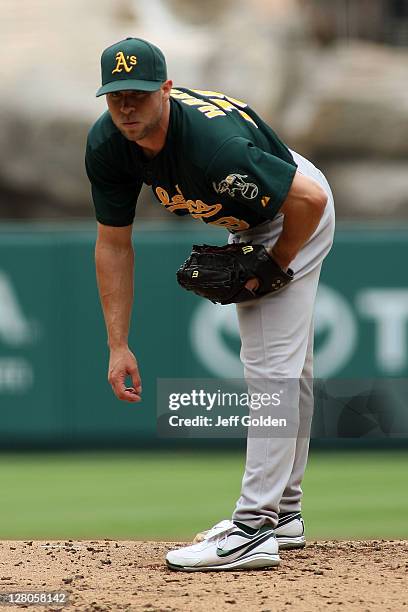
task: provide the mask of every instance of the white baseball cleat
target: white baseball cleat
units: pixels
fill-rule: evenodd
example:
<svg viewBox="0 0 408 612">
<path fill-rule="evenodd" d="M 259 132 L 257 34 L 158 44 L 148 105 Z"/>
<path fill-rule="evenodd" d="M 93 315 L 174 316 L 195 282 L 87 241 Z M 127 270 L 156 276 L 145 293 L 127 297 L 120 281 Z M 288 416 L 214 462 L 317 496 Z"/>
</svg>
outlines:
<svg viewBox="0 0 408 612">
<path fill-rule="evenodd" d="M 277 566 L 280 561 L 277 541 L 271 526 L 263 526 L 253 534 L 249 534 L 229 520 L 224 520 L 217 524 L 211 529 L 203 533 L 202 541 L 182 548 L 170 551 L 166 557 L 167 566 L 173 570 L 188 571 L 216 571 L 246 569 L 256 569 Z"/>
<path fill-rule="evenodd" d="M 303 548 L 306 544 L 304 522 L 300 512 L 293 512 L 291 513 L 280 513 L 278 519 L 278 524 L 274 531 L 278 542 L 279 548 L 280 550 L 288 549 Z"/>
</svg>

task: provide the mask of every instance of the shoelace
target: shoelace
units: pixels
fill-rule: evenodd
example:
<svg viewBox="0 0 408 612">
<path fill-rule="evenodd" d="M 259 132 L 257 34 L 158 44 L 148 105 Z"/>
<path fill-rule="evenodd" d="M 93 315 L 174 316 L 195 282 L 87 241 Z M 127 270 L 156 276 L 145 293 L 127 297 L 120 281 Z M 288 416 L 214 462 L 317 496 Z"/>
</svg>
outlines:
<svg viewBox="0 0 408 612">
<path fill-rule="evenodd" d="M 222 546 L 225 542 L 228 536 L 236 527 L 232 521 L 228 520 L 222 520 L 206 532 L 203 541 L 195 545 L 199 548 L 211 541 L 215 539 L 218 545 Z"/>
</svg>

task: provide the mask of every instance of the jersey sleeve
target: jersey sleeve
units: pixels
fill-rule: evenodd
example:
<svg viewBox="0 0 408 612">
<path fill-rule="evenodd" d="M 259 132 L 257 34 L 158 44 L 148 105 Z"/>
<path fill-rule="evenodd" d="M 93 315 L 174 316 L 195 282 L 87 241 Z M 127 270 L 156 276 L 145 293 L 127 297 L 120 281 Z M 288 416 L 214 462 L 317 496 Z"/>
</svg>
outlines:
<svg viewBox="0 0 408 612">
<path fill-rule="evenodd" d="M 96 218 L 101 224 L 120 227 L 132 224 L 134 219 L 137 200 L 142 186 L 142 179 L 128 175 L 120 170 L 114 162 L 97 149 L 93 149 L 88 143 L 86 152 L 85 163 L 86 171 L 91 184 L 91 189 Z"/>
<path fill-rule="evenodd" d="M 292 184 L 297 168 L 295 162 L 291 163 L 264 151 L 245 138 L 235 137 L 228 140 L 220 147 L 211 160 L 207 168 L 206 177 L 216 193 L 240 202 L 246 205 L 268 219 L 273 219 L 285 200 Z"/>
</svg>

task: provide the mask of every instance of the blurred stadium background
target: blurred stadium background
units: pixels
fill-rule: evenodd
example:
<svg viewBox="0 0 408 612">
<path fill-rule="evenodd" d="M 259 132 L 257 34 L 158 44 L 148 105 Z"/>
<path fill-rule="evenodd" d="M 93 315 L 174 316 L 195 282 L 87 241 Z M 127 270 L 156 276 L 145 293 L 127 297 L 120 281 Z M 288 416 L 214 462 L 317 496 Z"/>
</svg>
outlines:
<svg viewBox="0 0 408 612">
<path fill-rule="evenodd" d="M 156 435 L 156 384 L 158 378 L 240 377 L 239 341 L 233 307 L 215 307 L 182 292 L 176 285 L 174 273 L 194 242 L 225 242 L 225 233 L 168 215 L 146 190 L 141 194 L 135 225 L 137 294 L 130 340 L 140 363 L 144 386 L 143 404 L 128 406 L 115 400 L 106 381 L 107 347 L 94 276 L 93 255 L 95 225 L 83 160 L 87 130 L 104 108 L 104 101 L 93 97 L 99 81 L 100 50 L 129 34 L 150 39 L 164 50 L 175 85 L 224 91 L 253 105 L 293 149 L 308 157 L 325 172 L 334 189 L 338 221 L 336 244 L 324 267 L 316 311 L 316 376 L 340 382 L 341 397 L 327 386 L 316 411 L 310 463 L 306 477 L 304 510 L 311 538 L 407 538 L 407 470 L 408 278 L 405 268 L 408 244 L 408 0 L 230 0 L 201 2 L 189 0 L 59 0 L 33 0 L 28 4 L 1 0 L 0 34 L 3 48 L 0 129 L 0 538 L 185 538 L 229 514 L 239 489 L 244 462 L 244 441 L 162 440 Z M 358 402 L 346 395 L 358 386 Z"/>
</svg>

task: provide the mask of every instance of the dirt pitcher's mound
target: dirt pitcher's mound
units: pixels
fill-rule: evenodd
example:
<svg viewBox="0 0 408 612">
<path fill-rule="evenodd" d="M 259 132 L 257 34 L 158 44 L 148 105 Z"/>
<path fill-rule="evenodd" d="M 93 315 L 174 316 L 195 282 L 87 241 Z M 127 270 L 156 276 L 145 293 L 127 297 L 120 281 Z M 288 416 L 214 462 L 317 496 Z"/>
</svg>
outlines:
<svg viewBox="0 0 408 612">
<path fill-rule="evenodd" d="M 105 541 L 31 542 L 0 541 L 0 595 L 9 592 L 66 592 L 68 600 L 66 607 L 56 604 L 39 607 L 25 604 L 24 609 L 30 611 L 69 609 L 85 611 L 134 611 L 255 612 L 314 612 L 319 610 L 364 612 L 408 610 L 407 597 L 408 541 L 392 541 L 312 542 L 302 551 L 281 552 L 282 561 L 280 567 L 268 570 L 198 573 L 172 572 L 165 567 L 163 560 L 167 550 L 174 547 L 175 543 L 114 541 Z"/>
</svg>

